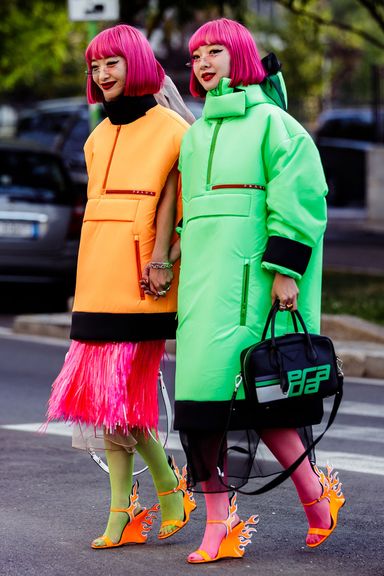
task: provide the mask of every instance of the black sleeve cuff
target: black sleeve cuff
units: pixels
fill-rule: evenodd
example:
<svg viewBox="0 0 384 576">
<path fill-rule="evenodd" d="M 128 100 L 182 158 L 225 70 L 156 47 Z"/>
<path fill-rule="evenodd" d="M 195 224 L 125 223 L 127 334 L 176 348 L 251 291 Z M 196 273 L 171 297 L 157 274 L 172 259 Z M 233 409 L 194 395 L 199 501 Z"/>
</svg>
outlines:
<svg viewBox="0 0 384 576">
<path fill-rule="evenodd" d="M 266 249 L 264 254 L 262 260 L 269 263 L 284 267 L 298 273 L 298 274 L 303 275 L 311 258 L 312 248 L 302 243 L 284 237 L 276 236 L 271 236 L 268 241 Z"/>
</svg>

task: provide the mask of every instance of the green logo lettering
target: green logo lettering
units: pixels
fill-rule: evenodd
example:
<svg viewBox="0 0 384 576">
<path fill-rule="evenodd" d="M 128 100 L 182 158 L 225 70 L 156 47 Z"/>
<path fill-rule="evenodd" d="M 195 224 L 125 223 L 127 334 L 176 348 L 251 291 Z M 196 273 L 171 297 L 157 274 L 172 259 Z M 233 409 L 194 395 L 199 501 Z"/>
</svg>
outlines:
<svg viewBox="0 0 384 576">
<path fill-rule="evenodd" d="M 330 374 L 330 364 L 329 364 L 307 368 L 303 370 L 294 370 L 287 373 L 289 384 L 288 396 L 299 396 L 318 392 L 321 381 L 328 381 Z"/>
</svg>

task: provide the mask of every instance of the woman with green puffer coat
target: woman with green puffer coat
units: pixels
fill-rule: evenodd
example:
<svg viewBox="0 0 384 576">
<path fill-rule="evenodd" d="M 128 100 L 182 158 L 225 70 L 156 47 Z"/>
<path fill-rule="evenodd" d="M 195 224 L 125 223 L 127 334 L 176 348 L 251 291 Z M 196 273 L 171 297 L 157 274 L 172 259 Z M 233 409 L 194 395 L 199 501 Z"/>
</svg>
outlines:
<svg viewBox="0 0 384 576">
<path fill-rule="evenodd" d="M 175 423 L 187 455 L 190 487 L 204 492 L 207 510 L 207 524 L 201 546 L 187 558 L 190 563 L 210 562 L 226 557 L 238 557 L 244 555 L 244 547 L 238 546 L 241 535 L 235 502 L 229 498 L 218 473 L 219 445 L 226 428 L 235 379 L 240 369 L 240 352 L 260 339 L 271 302 L 279 299 L 281 312 L 276 325 L 277 335 L 292 331 L 290 309 L 296 310 L 300 291 L 300 310 L 310 332 L 318 333 L 320 328 L 322 244 L 326 223 L 326 184 L 318 152 L 309 134 L 285 109 L 285 87 L 280 74 L 268 78 L 250 32 L 239 23 L 223 18 L 204 25 L 195 32 L 189 43 L 192 70 L 190 87 L 193 95 L 206 97 L 202 118 L 195 122 L 183 138 L 179 163 L 182 179 L 183 201 L 183 221 L 181 229 L 181 270 L 178 300 Z M 309 522 L 306 544 L 313 548 L 324 542 L 336 526 L 338 510 L 344 502 L 343 495 L 327 488 L 329 480 L 307 459 L 291 474 Z M 312 425 L 322 420 L 322 404 L 313 410 L 302 414 L 301 431 L 284 422 L 279 428 L 257 427 L 255 444 L 261 438 L 284 469 L 290 466 L 304 450 L 302 439 L 308 444 Z M 255 429 L 244 401 L 239 403 L 235 429 Z"/>
</svg>

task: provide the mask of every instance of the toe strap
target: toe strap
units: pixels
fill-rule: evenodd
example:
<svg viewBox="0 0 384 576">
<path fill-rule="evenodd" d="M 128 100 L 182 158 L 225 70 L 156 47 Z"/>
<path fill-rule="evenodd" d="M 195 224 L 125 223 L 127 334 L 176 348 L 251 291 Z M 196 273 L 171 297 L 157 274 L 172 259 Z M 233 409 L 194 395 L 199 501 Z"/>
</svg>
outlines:
<svg viewBox="0 0 384 576">
<path fill-rule="evenodd" d="M 115 546 L 115 544 L 108 536 L 104 535 L 97 538 L 93 541 L 93 545 L 96 547 L 101 547 L 106 546 L 111 547 Z M 98 541 L 104 542 L 102 546 L 98 546 L 94 543 Z"/>
<path fill-rule="evenodd" d="M 314 528 L 309 528 L 308 533 L 308 535 L 314 535 L 327 536 L 331 533 L 331 529 Z"/>
<path fill-rule="evenodd" d="M 204 550 L 200 549 L 196 549 L 192 554 L 197 554 L 201 556 L 203 560 L 208 561 L 212 560 L 211 556 Z M 192 563 L 195 560 L 191 560 Z"/>
<path fill-rule="evenodd" d="M 181 527 L 186 523 L 180 520 L 169 520 L 161 523 L 161 528 L 163 528 L 168 526 L 172 526 Z"/>
</svg>

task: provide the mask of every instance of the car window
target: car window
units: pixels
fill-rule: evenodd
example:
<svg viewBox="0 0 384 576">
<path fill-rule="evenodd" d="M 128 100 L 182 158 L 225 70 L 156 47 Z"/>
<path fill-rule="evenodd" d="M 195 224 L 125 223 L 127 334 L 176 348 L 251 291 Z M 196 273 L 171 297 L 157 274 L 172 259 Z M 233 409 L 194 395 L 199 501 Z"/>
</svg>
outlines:
<svg viewBox="0 0 384 576">
<path fill-rule="evenodd" d="M 66 178 L 59 163 L 56 158 L 47 154 L 38 154 L 32 151 L 22 151 L 6 150 L 2 149 L 0 155 L 0 195 L 9 197 L 12 202 L 18 200 L 31 202 L 68 203 L 69 201 L 67 194 L 68 187 Z"/>
</svg>

